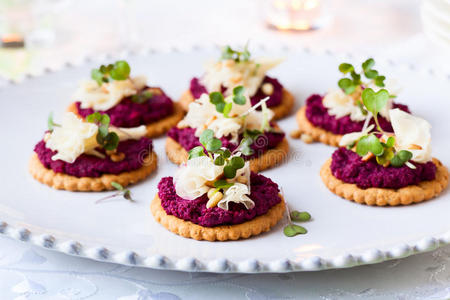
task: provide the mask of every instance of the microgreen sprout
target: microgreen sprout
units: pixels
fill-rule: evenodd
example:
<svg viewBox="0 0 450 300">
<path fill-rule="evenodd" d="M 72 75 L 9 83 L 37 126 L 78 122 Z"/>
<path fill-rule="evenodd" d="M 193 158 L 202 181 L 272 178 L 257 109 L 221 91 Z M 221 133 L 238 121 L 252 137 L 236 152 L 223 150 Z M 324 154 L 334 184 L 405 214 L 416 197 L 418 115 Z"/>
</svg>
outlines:
<svg viewBox="0 0 450 300">
<path fill-rule="evenodd" d="M 103 85 L 101 84 L 109 82 L 112 80 L 125 80 L 129 78 L 130 71 L 130 67 L 128 63 L 124 60 L 120 60 L 115 62 L 114 64 L 102 65 L 97 69 L 93 69 L 91 72 L 91 78 L 96 81 L 99 85 Z"/>
<path fill-rule="evenodd" d="M 350 75 L 350 78 L 346 77 L 343 78 L 338 81 L 338 85 L 345 93 L 349 95 L 356 91 L 361 85 L 367 86 L 372 81 L 376 86 L 381 87 L 385 86 L 384 82 L 385 76 L 379 74 L 377 70 L 373 69 L 375 62 L 373 58 L 370 58 L 362 63 L 362 72 L 365 77 L 370 80 L 367 82 L 362 82 L 362 75 L 356 72 L 355 67 L 351 64 L 347 63 L 343 63 L 339 65 L 339 71 L 344 74 L 344 76 Z"/>
<path fill-rule="evenodd" d="M 131 97 L 131 100 L 132 102 L 141 104 L 146 102 L 152 98 L 153 97 L 153 93 L 149 91 L 144 91 L 144 92 L 136 94 Z"/>
<path fill-rule="evenodd" d="M 51 112 L 48 117 L 47 126 L 48 124 L 48 129 L 51 133 L 54 129 L 54 127 L 61 127 L 61 125 L 54 122 L 53 116 L 53 112 Z"/>
<path fill-rule="evenodd" d="M 125 199 L 131 202 L 136 202 L 132 199 L 130 190 L 126 189 L 119 183 L 115 182 L 111 182 L 111 185 L 116 191 L 113 195 L 107 196 L 96 201 L 96 204 L 108 199 L 111 199 L 116 197 L 121 196 Z"/>
<path fill-rule="evenodd" d="M 305 222 L 310 220 L 311 219 L 311 215 L 307 212 L 303 212 L 295 211 L 290 212 L 289 207 L 286 205 L 287 214 L 288 218 L 288 223 L 289 224 L 284 227 L 283 232 L 287 237 L 293 237 L 300 234 L 305 234 L 307 233 L 307 229 L 301 226 L 292 223 L 295 222 Z"/>
<path fill-rule="evenodd" d="M 247 61 L 249 60 L 251 55 L 248 49 L 248 43 L 247 43 L 242 51 L 238 51 L 233 49 L 228 45 L 223 48 L 221 58 L 222 60 L 226 60 L 230 59 L 235 61 L 236 62 Z"/>
<path fill-rule="evenodd" d="M 405 150 L 396 151 L 394 145 L 395 147 L 395 137 L 392 136 L 387 139 L 386 142 L 382 142 L 375 134 L 376 133 L 371 133 L 360 138 L 356 145 L 356 153 L 362 157 L 366 156 L 369 152 L 374 155 L 378 164 L 385 166 L 391 165 L 394 167 L 400 167 L 407 163 L 412 157 L 412 152 Z"/>
<path fill-rule="evenodd" d="M 213 92 L 209 94 L 210 102 L 216 107 L 216 111 L 223 114 L 226 118 L 230 118 L 229 114 L 231 111 L 233 103 L 234 103 L 240 105 L 244 105 L 246 102 L 246 98 L 244 95 L 244 87 L 242 86 L 238 86 L 233 89 L 233 93 L 232 98 L 233 102 L 226 102 L 224 97 L 222 93 L 220 92 Z"/>
<path fill-rule="evenodd" d="M 244 159 L 239 156 L 232 156 L 230 150 L 221 148 L 223 143 L 218 139 L 214 137 L 214 133 L 211 129 L 207 129 L 203 131 L 200 137 L 200 143 L 203 145 L 195 147 L 189 151 L 189 159 L 197 157 L 204 156 L 208 155 L 211 159 L 214 159 L 214 164 L 218 166 L 224 166 L 224 175 L 225 179 L 220 179 L 214 182 L 214 185 L 218 190 L 227 188 L 233 185 L 233 183 L 229 183 L 226 179 L 233 179 L 236 175 L 238 170 L 244 167 L 245 163 Z"/>
<path fill-rule="evenodd" d="M 117 148 L 119 141 L 118 135 L 114 132 L 109 132 L 110 118 L 107 114 L 103 114 L 96 112 L 86 117 L 86 121 L 98 125 L 98 132 L 96 138 L 98 144 L 106 150 L 114 150 Z"/>
<path fill-rule="evenodd" d="M 383 131 L 379 124 L 377 116 L 380 111 L 387 105 L 389 98 L 389 93 L 386 89 L 382 89 L 377 92 L 370 88 L 365 88 L 362 93 L 362 100 L 365 107 L 368 111 L 372 113 L 374 120 L 378 130 L 382 132 Z"/>
</svg>

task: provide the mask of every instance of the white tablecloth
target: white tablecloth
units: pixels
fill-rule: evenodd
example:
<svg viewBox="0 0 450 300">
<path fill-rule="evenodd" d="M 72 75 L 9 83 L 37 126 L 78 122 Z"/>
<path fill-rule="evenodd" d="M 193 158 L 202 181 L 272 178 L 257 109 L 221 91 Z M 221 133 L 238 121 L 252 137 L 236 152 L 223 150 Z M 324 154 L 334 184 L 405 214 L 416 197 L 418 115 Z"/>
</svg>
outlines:
<svg viewBox="0 0 450 300">
<path fill-rule="evenodd" d="M 149 47 L 184 47 L 195 44 L 211 44 L 244 43 L 249 37 L 256 42 L 270 45 L 282 43 L 291 47 L 308 47 L 315 50 L 329 49 L 334 52 L 346 52 L 390 58 L 398 62 L 408 63 L 450 74 L 450 54 L 431 43 L 421 32 L 419 16 L 419 1 L 405 0 L 387 1 L 361 1 L 351 0 L 327 1 L 334 22 L 322 30 L 298 34 L 289 32 L 276 32 L 265 27 L 257 1 L 228 0 L 223 2 L 202 0 L 180 1 L 175 0 L 157 1 L 120 0 L 116 1 L 83 0 L 71 3 L 54 21 L 58 23 L 56 44 L 51 47 L 11 52 L 0 52 L 0 62 L 15 59 L 14 65 L 0 64 L 0 75 L 18 77 L 26 71 L 34 72 L 45 66 L 56 66 L 67 60 L 76 60 L 86 55 Z M 226 275 L 151 270 L 90 261 L 42 249 L 0 236 L 0 299 L 193 299 L 210 298 L 233 299 L 280 299 L 303 298 L 339 299 L 356 298 L 381 299 L 450 299 L 450 247 L 400 260 L 349 269 L 306 273 L 247 275 L 232 274 Z"/>
</svg>

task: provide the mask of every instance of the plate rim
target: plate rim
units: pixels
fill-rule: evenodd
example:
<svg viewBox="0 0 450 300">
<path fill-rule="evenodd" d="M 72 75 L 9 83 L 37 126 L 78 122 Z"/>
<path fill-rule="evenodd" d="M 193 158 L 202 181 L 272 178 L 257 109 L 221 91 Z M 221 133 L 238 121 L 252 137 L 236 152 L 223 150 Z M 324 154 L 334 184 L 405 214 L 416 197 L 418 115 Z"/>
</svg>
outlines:
<svg viewBox="0 0 450 300">
<path fill-rule="evenodd" d="M 443 246 L 450 244 L 450 229 L 438 235 L 424 237 L 410 244 L 402 243 L 386 250 L 374 248 L 357 255 L 350 253 L 330 258 L 315 256 L 296 261 L 284 258 L 266 262 L 262 262 L 252 258 L 237 262 L 222 258 L 206 261 L 193 257 L 186 257 L 175 260 L 159 254 L 151 256 L 140 256 L 136 252 L 128 250 L 115 253 L 102 245 L 86 248 L 78 241 L 57 238 L 48 234 L 35 234 L 26 227 L 13 226 L 0 219 L 0 234 L 22 242 L 28 243 L 39 247 L 73 256 L 85 258 L 103 262 L 115 263 L 129 266 L 156 269 L 195 272 L 234 273 L 279 273 L 305 271 L 314 271 L 345 268 L 377 263 L 405 257 L 434 250 Z M 0 90 L 8 88 L 47 74 L 58 72 L 96 62 L 107 60 L 137 56 L 150 56 L 154 54 L 167 54 L 194 51 L 220 50 L 220 44 L 207 44 L 177 45 L 173 44 L 165 47 L 147 47 L 138 51 L 128 50 L 98 54 L 87 55 L 77 60 L 68 60 L 56 66 L 44 66 L 37 71 L 27 72 L 21 77 L 17 79 L 5 79 L 6 84 L 0 86 Z M 318 50 L 312 50 L 308 47 L 283 44 L 268 47 L 264 43 L 252 42 L 254 48 L 265 52 L 276 50 L 286 52 L 302 52 L 312 55 L 327 55 L 345 59 L 357 59 L 364 56 L 346 52 L 334 52 L 328 49 Z M 430 76 L 441 76 L 450 83 L 450 75 L 432 68 L 425 69 L 417 68 L 415 64 L 409 63 L 397 63 L 390 59 L 381 57 L 376 59 L 388 64 L 392 67 L 404 67 L 416 72 L 425 72 Z"/>
</svg>

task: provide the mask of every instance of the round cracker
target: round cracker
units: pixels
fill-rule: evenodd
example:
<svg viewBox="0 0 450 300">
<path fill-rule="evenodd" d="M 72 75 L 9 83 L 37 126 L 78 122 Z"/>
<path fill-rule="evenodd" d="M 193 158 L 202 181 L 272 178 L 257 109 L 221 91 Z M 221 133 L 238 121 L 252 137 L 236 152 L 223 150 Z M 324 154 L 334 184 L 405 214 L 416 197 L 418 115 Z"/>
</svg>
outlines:
<svg viewBox="0 0 450 300">
<path fill-rule="evenodd" d="M 131 171 L 118 174 L 105 174 L 99 177 L 77 177 L 61 173 L 57 173 L 50 169 L 47 169 L 40 161 L 36 153 L 33 153 L 29 163 L 29 172 L 36 180 L 53 188 L 56 189 L 72 191 L 90 191 L 115 190 L 111 183 L 116 182 L 120 184 L 124 187 L 142 180 L 149 176 L 157 167 L 157 157 L 156 153 L 152 152 L 144 158 L 144 163 L 141 168 Z"/>
<path fill-rule="evenodd" d="M 146 137 L 151 138 L 157 137 L 163 134 L 173 127 L 183 118 L 185 113 L 180 104 L 176 102 L 173 102 L 173 113 L 163 118 L 149 124 L 145 125 L 147 130 Z M 67 111 L 71 112 L 75 114 L 79 117 L 82 118 L 79 114 L 75 103 L 71 103 L 68 108 Z"/>
<path fill-rule="evenodd" d="M 407 186 L 399 189 L 377 188 L 370 188 L 364 189 L 360 188 L 355 184 L 346 183 L 335 177 L 332 173 L 330 168 L 332 159 L 330 157 L 321 168 L 320 173 L 322 180 L 330 191 L 343 198 L 362 204 L 366 204 L 372 206 L 388 206 L 408 205 L 428 200 L 437 196 L 445 189 L 448 184 L 448 169 L 438 160 L 433 157 L 433 163 L 437 166 L 436 179 L 429 181 L 423 181 L 416 185 Z"/>
<path fill-rule="evenodd" d="M 306 109 L 306 106 L 304 106 L 296 113 L 296 118 L 299 128 L 299 129 L 294 132 L 290 136 L 300 137 L 304 134 L 308 135 L 313 141 L 319 142 L 333 146 L 339 146 L 339 142 L 342 137 L 342 135 L 332 133 L 324 129 L 314 126 L 307 118 L 305 113 Z"/>
<path fill-rule="evenodd" d="M 265 152 L 258 157 L 254 158 L 250 160 L 250 167 L 251 171 L 255 172 L 259 172 L 273 167 L 283 162 L 287 158 L 289 150 L 289 146 L 288 142 L 285 137 L 276 147 Z M 175 140 L 170 137 L 166 138 L 166 153 L 170 161 L 174 163 L 179 165 L 187 161 L 189 155 L 187 151 Z"/>
<path fill-rule="evenodd" d="M 291 111 L 294 105 L 295 99 L 293 95 L 290 92 L 283 88 L 282 95 L 281 103 L 275 106 L 269 107 L 274 113 L 274 117 L 273 120 L 277 120 L 283 118 L 288 115 Z M 186 90 L 182 95 L 179 100 L 180 104 L 185 111 L 188 111 L 189 107 L 189 104 L 195 100 L 193 96 L 190 91 L 191 90 Z"/>
<path fill-rule="evenodd" d="M 284 200 L 274 206 L 265 214 L 243 223 L 234 225 L 224 225 L 212 227 L 204 227 L 194 223 L 179 218 L 172 215 L 167 214 L 161 205 L 161 201 L 157 193 L 151 204 L 150 208 L 155 220 L 165 227 L 165 228 L 174 233 L 187 238 L 191 238 L 197 240 L 218 241 L 222 241 L 244 239 L 261 234 L 268 231 L 278 223 L 283 218 L 285 210 L 285 205 Z"/>
</svg>

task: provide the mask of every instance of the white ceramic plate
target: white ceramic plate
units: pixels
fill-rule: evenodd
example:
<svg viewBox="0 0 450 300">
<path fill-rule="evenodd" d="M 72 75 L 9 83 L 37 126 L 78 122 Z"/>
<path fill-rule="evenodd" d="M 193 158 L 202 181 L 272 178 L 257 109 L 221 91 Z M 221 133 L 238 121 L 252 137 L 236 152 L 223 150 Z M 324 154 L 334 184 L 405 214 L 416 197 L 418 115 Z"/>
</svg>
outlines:
<svg viewBox="0 0 450 300">
<path fill-rule="evenodd" d="M 289 138 L 291 149 L 289 161 L 264 173 L 280 185 L 291 208 L 310 212 L 314 220 L 303 225 L 310 231 L 305 235 L 289 238 L 282 234 L 285 219 L 268 233 L 246 240 L 230 242 L 201 242 L 180 237 L 168 231 L 154 221 L 148 206 L 155 195 L 159 178 L 173 174 L 176 167 L 167 160 L 164 151 L 164 138 L 155 139 L 155 147 L 160 159 L 158 171 L 148 179 L 132 188 L 133 197 L 139 202 L 131 203 L 121 199 L 101 204 L 93 202 L 109 193 L 76 193 L 54 190 L 33 180 L 27 171 L 28 160 L 35 144 L 42 137 L 49 112 L 54 110 L 56 119 L 69 103 L 69 98 L 80 80 L 88 76 L 91 68 L 100 65 L 98 60 L 89 60 L 78 66 L 64 66 L 60 71 L 50 71 L 19 83 L 12 83 L 0 89 L 0 125 L 2 129 L 1 162 L 0 232 L 18 239 L 66 253 L 100 260 L 146 267 L 195 271 L 228 272 L 284 272 L 346 267 L 383 261 L 433 249 L 450 242 L 450 197 L 447 189 L 439 198 L 421 204 L 404 207 L 369 207 L 341 199 L 327 190 L 319 178 L 319 168 L 335 149 L 321 144 L 308 145 Z M 409 104 L 413 112 L 429 120 L 432 124 L 434 155 L 446 165 L 450 165 L 450 142 L 448 129 L 450 78 L 419 67 L 399 65 L 387 60 L 377 64 L 377 69 L 399 80 L 404 89 L 398 101 Z M 296 96 L 298 109 L 310 93 L 322 93 L 335 86 L 339 77 L 337 66 L 344 59 L 357 63 L 363 59 L 349 56 L 339 57 L 331 53 L 312 54 L 306 49 L 296 51 L 283 48 L 269 50 L 259 47 L 255 54 L 287 57 L 285 62 L 272 72 Z M 152 51 L 127 57 L 132 67 L 133 74 L 147 74 L 151 85 L 160 85 L 175 99 L 186 89 L 190 78 L 201 73 L 205 59 L 218 57 L 218 49 L 197 49 L 188 51 Z M 292 116 L 280 122 L 281 127 L 288 133 L 297 127 Z"/>
</svg>

